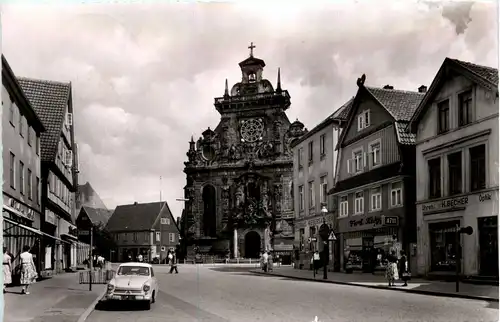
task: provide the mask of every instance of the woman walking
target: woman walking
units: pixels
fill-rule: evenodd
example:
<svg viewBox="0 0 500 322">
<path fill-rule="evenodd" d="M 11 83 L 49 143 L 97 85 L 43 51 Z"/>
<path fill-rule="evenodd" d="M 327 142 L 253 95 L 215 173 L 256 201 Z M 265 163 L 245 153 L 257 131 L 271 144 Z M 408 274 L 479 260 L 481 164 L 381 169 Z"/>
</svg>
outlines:
<svg viewBox="0 0 500 322">
<path fill-rule="evenodd" d="M 391 252 L 387 257 L 388 265 L 387 263 L 386 276 L 387 281 L 388 279 L 389 286 L 395 286 L 395 280 L 399 279 L 397 263 L 398 261 L 395 250 L 391 250 Z"/>
<path fill-rule="evenodd" d="M 5 294 L 6 290 L 6 285 L 8 285 L 12 283 L 12 258 L 9 254 L 6 247 L 4 245 L 3 250 L 3 274 L 4 280 L 3 291 Z"/>
<path fill-rule="evenodd" d="M 35 281 L 38 276 L 35 265 L 33 260 L 33 256 L 30 252 L 30 247 L 26 245 L 23 247 L 23 251 L 20 255 L 21 269 L 21 278 L 20 282 L 23 286 L 22 290 L 22 294 L 29 294 L 29 286 Z"/>
<path fill-rule="evenodd" d="M 404 251 L 402 250 L 401 249 L 400 254 L 401 256 L 399 262 L 399 271 L 401 275 L 401 278 L 404 283 L 402 286 L 408 286 L 407 282 L 410 278 L 410 271 L 409 271 L 407 258 Z"/>
</svg>

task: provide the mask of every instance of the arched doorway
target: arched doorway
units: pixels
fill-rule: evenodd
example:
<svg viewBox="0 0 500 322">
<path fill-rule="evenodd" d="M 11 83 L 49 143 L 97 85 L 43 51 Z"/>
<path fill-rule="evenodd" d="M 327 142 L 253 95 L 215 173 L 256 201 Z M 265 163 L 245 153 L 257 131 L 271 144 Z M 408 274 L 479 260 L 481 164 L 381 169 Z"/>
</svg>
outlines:
<svg viewBox="0 0 500 322">
<path fill-rule="evenodd" d="M 261 249 L 261 238 L 259 234 L 255 231 L 249 231 L 245 236 L 245 258 L 259 258 Z"/>
<path fill-rule="evenodd" d="M 210 185 L 206 185 L 203 189 L 202 193 L 202 197 L 204 206 L 203 219 L 203 225 L 204 235 L 211 237 L 216 237 L 216 191 L 214 186 Z"/>
</svg>

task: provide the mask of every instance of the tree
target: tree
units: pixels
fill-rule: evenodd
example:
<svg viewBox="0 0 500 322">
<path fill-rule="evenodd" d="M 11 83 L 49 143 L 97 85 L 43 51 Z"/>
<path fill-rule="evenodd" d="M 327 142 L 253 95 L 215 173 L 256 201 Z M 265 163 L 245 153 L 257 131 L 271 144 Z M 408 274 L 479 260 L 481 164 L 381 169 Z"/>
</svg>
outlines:
<svg viewBox="0 0 500 322">
<path fill-rule="evenodd" d="M 117 245 L 112 235 L 106 228 L 102 223 L 97 223 L 99 224 L 94 225 L 93 244 L 95 252 L 106 257 L 110 256 L 112 250 L 115 250 Z M 109 257 L 108 260 L 112 260 Z"/>
</svg>

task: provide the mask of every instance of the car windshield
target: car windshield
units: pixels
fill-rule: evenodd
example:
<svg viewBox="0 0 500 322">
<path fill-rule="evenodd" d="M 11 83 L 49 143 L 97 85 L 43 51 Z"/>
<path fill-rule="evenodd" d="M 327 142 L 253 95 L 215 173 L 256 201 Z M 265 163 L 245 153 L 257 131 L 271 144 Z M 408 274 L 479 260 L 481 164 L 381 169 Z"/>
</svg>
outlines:
<svg viewBox="0 0 500 322">
<path fill-rule="evenodd" d="M 118 270 L 117 275 L 132 275 L 149 276 L 149 269 L 148 267 L 134 266 L 120 266 Z"/>
</svg>

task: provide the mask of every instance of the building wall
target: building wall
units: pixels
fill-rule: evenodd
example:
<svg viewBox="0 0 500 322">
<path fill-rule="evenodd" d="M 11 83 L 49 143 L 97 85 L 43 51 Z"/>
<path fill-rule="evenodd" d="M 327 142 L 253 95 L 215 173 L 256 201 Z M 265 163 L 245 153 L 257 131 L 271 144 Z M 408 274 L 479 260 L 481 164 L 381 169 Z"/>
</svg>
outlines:
<svg viewBox="0 0 500 322">
<path fill-rule="evenodd" d="M 466 275 L 474 275 L 480 272 L 480 251 L 479 238 L 481 233 L 478 229 L 478 218 L 494 216 L 498 216 L 498 131 L 498 100 L 493 93 L 475 85 L 466 78 L 459 76 L 447 81 L 437 95 L 418 125 L 416 154 L 417 158 L 417 199 L 418 253 L 418 273 L 423 275 L 431 273 L 431 244 L 429 224 L 457 220 L 462 227 L 471 226 L 475 231 L 471 236 L 465 235 L 461 236 L 463 260 L 461 270 Z M 486 188 L 475 192 L 471 192 L 470 185 L 471 178 L 469 148 L 479 144 L 486 144 Z M 462 152 L 462 194 L 450 196 L 448 182 L 449 177 L 447 155 L 458 151 Z M 463 90 L 472 89 L 474 110 L 473 115 L 474 122 L 464 127 L 458 128 L 458 96 Z M 429 198 L 429 176 L 427 160 L 441 157 L 441 198 Z M 450 98 L 450 131 L 442 135 L 437 135 L 438 117 L 436 103 L 445 98 Z"/>
<path fill-rule="evenodd" d="M 180 234 L 175 222 L 168 209 L 164 207 L 161 212 L 159 218 L 153 227 L 152 238 L 154 247 L 155 246 L 157 254 L 161 254 L 161 258 L 165 258 L 167 253 L 170 248 L 175 248 L 175 246 L 180 244 L 180 239 L 179 241 Z M 157 237 L 157 233 L 160 233 L 160 242 Z"/>
</svg>

